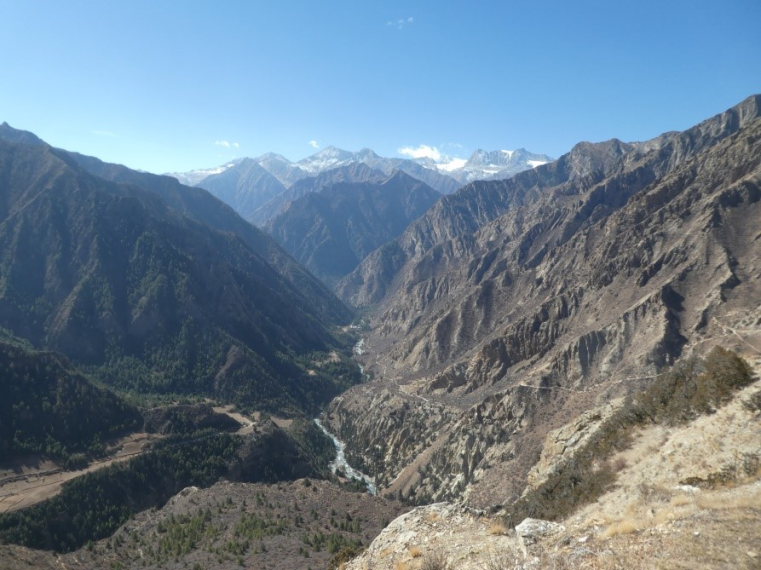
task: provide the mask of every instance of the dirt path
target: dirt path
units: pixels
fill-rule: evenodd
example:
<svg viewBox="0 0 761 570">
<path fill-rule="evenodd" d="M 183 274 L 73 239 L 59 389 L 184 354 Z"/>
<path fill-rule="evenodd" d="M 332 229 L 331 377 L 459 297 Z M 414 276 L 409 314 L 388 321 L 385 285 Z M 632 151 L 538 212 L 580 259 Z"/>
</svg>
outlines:
<svg viewBox="0 0 761 570">
<path fill-rule="evenodd" d="M 17 461 L 14 465 L 4 468 L 0 467 L 0 514 L 25 508 L 53 497 L 59 493 L 64 483 L 86 474 L 132 458 L 144 452 L 148 444 L 164 437 L 158 434 L 135 433 L 110 443 L 112 454 L 101 460 L 95 461 L 83 469 L 67 471 L 52 461 L 36 457 L 30 457 Z M 241 424 L 235 435 L 249 435 L 254 433 L 258 417 L 251 418 L 234 411 L 231 405 L 213 407 L 215 412 L 226 414 Z M 292 420 L 272 417 L 273 421 L 283 428 L 289 427 Z"/>
<path fill-rule="evenodd" d="M 233 411 L 234 406 L 230 405 L 220 406 L 213 407 L 213 411 L 217 413 L 225 414 L 241 424 L 242 427 L 235 432 L 238 435 L 246 435 L 254 432 L 255 421 L 237 412 Z"/>
<path fill-rule="evenodd" d="M 52 462 L 44 461 L 22 465 L 13 471 L 4 471 L 0 480 L 0 513 L 10 512 L 28 507 L 57 495 L 64 483 L 88 473 L 107 467 L 112 464 L 127 460 L 142 453 L 148 444 L 162 437 L 154 434 L 140 433 L 135 433 L 118 440 L 114 443 L 115 453 L 107 458 L 93 462 L 84 469 L 69 471 L 64 470 Z"/>
</svg>

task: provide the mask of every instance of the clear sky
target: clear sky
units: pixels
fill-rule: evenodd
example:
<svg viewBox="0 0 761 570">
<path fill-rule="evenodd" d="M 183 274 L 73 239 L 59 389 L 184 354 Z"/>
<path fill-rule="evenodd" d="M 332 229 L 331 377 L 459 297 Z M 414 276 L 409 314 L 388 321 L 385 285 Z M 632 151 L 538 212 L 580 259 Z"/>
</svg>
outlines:
<svg viewBox="0 0 761 570">
<path fill-rule="evenodd" d="M 383 155 L 396 156 L 400 148 L 428 145 L 450 155 L 466 156 L 476 148 L 509 149 L 521 147 L 558 156 L 581 140 L 644 140 L 665 131 L 683 129 L 761 91 L 761 0 L 468 1 L 414 2 L 410 1 L 294 2 L 142 0 L 116 1 L 0 0 L 0 120 L 33 132 L 54 145 L 154 172 L 180 171 L 217 165 L 231 158 L 274 151 L 296 160 L 330 144 L 353 151 L 368 146 Z"/>
</svg>

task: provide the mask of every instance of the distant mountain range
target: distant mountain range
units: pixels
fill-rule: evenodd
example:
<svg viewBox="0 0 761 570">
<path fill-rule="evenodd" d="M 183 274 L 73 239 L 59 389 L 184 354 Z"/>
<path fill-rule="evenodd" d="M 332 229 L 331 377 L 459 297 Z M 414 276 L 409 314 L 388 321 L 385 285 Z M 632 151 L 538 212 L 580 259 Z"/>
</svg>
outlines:
<svg viewBox="0 0 761 570">
<path fill-rule="evenodd" d="M 451 194 L 463 185 L 474 180 L 506 179 L 517 173 L 553 161 L 548 155 L 531 153 L 524 149 L 488 151 L 478 149 L 468 160 L 446 158 L 436 161 L 429 158 L 411 159 L 382 157 L 370 149 L 352 152 L 332 147 L 328 147 L 297 162 L 292 162 L 279 154 L 269 153 L 256 158 L 240 158 L 214 168 L 169 174 L 184 184 L 202 187 L 230 205 L 244 218 L 262 227 L 281 211 L 284 205 L 296 195 L 304 195 L 310 188 L 324 186 L 321 182 L 309 183 L 293 188 L 297 183 L 320 176 L 335 169 L 363 165 L 370 170 L 341 171 L 344 182 L 366 182 L 371 180 L 362 177 L 374 171 L 390 177 L 395 171 L 401 171 L 426 184 L 441 194 Z M 288 195 L 285 191 L 291 189 L 296 190 Z"/>
</svg>

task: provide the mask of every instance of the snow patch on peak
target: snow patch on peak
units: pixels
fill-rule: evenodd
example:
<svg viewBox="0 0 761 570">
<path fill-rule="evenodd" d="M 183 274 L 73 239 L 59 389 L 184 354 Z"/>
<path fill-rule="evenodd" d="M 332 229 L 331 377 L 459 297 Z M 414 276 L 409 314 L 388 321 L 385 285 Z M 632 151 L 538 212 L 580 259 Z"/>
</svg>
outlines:
<svg viewBox="0 0 761 570">
<path fill-rule="evenodd" d="M 199 169 L 182 173 L 168 173 L 167 175 L 175 178 L 184 185 L 193 186 L 199 183 L 207 177 L 221 173 L 236 165 L 241 160 L 235 160 L 217 167 L 205 169 Z"/>
</svg>

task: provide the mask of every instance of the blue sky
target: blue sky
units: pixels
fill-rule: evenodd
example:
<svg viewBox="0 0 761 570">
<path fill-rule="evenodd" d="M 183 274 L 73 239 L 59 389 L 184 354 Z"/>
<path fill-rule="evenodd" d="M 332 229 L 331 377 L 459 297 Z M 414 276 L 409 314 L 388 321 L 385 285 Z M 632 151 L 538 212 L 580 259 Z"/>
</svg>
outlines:
<svg viewBox="0 0 761 570">
<path fill-rule="evenodd" d="M 466 156 L 475 149 L 523 148 L 558 156 L 581 140 L 643 140 L 668 130 L 683 129 L 761 91 L 761 0 L 687 1 L 638 1 L 362 2 L 106 1 L 0 0 L 0 121 L 34 132 L 54 145 L 158 173 L 213 166 L 237 156 L 255 156 L 272 150 L 295 160 L 315 152 L 313 146 L 334 145 L 354 151 L 367 146 L 384 155 L 397 155 L 400 148 L 428 145 L 450 155 Z"/>
</svg>

